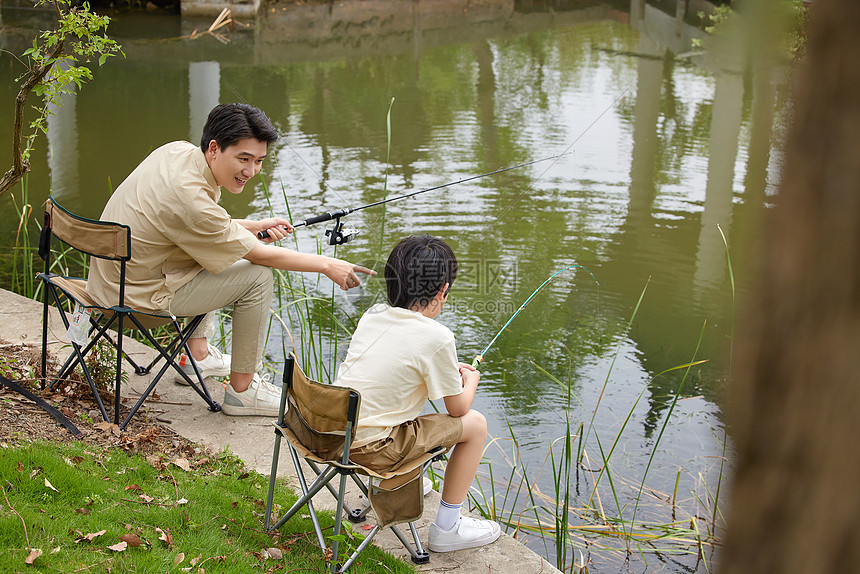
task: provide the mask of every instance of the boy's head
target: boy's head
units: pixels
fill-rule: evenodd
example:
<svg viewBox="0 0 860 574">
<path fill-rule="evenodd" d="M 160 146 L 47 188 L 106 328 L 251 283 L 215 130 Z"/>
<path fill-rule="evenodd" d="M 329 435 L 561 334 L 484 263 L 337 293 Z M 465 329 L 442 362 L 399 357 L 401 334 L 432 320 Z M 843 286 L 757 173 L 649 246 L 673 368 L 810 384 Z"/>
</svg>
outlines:
<svg viewBox="0 0 860 574">
<path fill-rule="evenodd" d="M 442 239 L 428 235 L 406 237 L 394 247 L 386 263 L 384 272 L 388 301 L 391 306 L 409 309 L 417 308 L 422 309 L 428 305 L 446 284 L 450 287 L 456 278 L 458 266 L 456 258 L 452 250 Z"/>
<path fill-rule="evenodd" d="M 215 140 L 219 148 L 223 150 L 245 139 L 253 138 L 268 144 L 274 143 L 278 138 L 278 134 L 268 117 L 259 109 L 244 103 L 220 104 L 210 111 L 207 121 L 204 127 L 201 142 L 201 149 L 205 154 L 209 148 L 211 140 Z"/>
</svg>

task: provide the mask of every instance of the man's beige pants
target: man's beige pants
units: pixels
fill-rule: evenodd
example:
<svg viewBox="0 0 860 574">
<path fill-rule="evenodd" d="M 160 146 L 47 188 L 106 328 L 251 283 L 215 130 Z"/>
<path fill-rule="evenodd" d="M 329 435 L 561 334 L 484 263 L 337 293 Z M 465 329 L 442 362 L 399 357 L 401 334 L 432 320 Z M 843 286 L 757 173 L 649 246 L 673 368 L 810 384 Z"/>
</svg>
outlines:
<svg viewBox="0 0 860 574">
<path fill-rule="evenodd" d="M 220 273 L 216 274 L 204 270 L 188 283 L 177 290 L 170 304 L 170 310 L 174 315 L 190 317 L 206 313 L 205 318 L 192 336 L 210 338 L 215 332 L 215 311 L 229 305 L 233 305 L 232 322 L 232 347 L 231 370 L 240 373 L 258 373 L 262 367 L 266 328 L 273 289 L 273 274 L 271 268 L 253 264 L 246 260 L 241 260 Z"/>
</svg>

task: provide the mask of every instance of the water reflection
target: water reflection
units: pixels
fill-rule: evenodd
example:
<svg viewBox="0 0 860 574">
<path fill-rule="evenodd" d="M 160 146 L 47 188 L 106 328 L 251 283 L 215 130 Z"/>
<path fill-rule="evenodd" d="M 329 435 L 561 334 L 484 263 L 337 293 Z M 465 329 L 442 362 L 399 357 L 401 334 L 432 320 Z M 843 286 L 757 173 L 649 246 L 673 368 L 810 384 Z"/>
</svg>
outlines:
<svg viewBox="0 0 860 574">
<path fill-rule="evenodd" d="M 721 454 L 719 395 L 730 366 L 727 360 L 732 321 L 725 247 L 717 225 L 727 234 L 739 296 L 746 291 L 747 252 L 773 184 L 771 139 L 777 89 L 770 74 L 758 71 L 745 83 L 738 51 L 708 44 L 700 54 L 689 56 L 691 38 L 699 36 L 684 2 L 668 2 L 670 13 L 639 0 L 625 5 L 555 2 L 556 12 L 522 9 L 525 3 L 484 3 L 454 16 L 422 9 L 440 3 L 402 2 L 386 19 L 348 9 L 349 3 L 270 12 L 253 33 L 235 33 L 228 47 L 206 38 L 194 42 L 153 39 L 155 27 L 167 38 L 180 35 L 180 23 L 163 19 L 119 20 L 115 29 L 128 57 L 96 71 L 96 81 L 60 107 L 49 122 L 47 141 L 35 153 L 29 200 L 37 206 L 51 189 L 70 209 L 96 217 L 111 191 L 152 148 L 174 139 L 197 141 L 207 111 L 218 102 L 246 101 L 267 111 L 282 134 L 262 172 L 274 211 L 298 218 L 330 209 L 368 204 L 393 193 L 412 191 L 567 151 L 563 158 L 353 214 L 362 235 L 339 252 L 349 259 L 374 265 L 402 235 L 417 231 L 444 235 L 465 266 L 441 320 L 455 331 L 463 360 L 478 352 L 540 283 L 560 268 L 575 262 L 588 267 L 601 286 L 582 270 L 559 274 L 488 352 L 479 401 L 495 436 L 507 437 L 509 421 L 533 469 L 545 459 L 548 447 L 568 421 L 588 421 L 599 404 L 593 430 L 605 445 L 613 441 L 630 412 L 616 473 L 639 478 L 681 382 L 681 373 L 658 377 L 657 373 L 692 360 L 704 327 L 698 358 L 710 361 L 691 371 L 649 477 L 649 486 L 671 492 L 679 468 L 683 468 L 681 492 L 697 491 L 715 469 L 713 457 Z M 261 183 L 223 200 L 237 218 L 269 213 Z M 337 307 L 354 320 L 382 291 L 381 283 L 369 281 L 362 292 L 338 296 Z M 0 115 L 10 117 L 16 64 L 3 55 L 0 88 Z M 296 233 L 301 250 L 315 251 L 323 229 L 311 228 Z M 27 34 L 4 30 L 3 43 L 14 52 L 23 51 Z M 9 239 L 17 223 L 12 208 L 4 202 L 0 230 Z M 388 161 L 386 114 L 392 96 L 392 144 Z M 281 356 L 280 332 L 269 341 L 273 357 Z M 552 377 L 571 387 L 577 398 L 568 409 L 566 392 Z M 0 157 L 9 156 L 9 141 L 0 141 Z M 644 291 L 634 322 L 627 327 Z"/>
</svg>

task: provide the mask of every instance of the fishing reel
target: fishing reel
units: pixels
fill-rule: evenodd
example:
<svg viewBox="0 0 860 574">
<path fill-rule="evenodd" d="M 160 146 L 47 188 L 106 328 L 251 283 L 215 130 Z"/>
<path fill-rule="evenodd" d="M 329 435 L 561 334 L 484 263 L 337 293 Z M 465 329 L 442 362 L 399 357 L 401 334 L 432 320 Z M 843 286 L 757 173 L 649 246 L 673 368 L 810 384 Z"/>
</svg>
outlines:
<svg viewBox="0 0 860 574">
<path fill-rule="evenodd" d="M 325 235 L 329 238 L 328 245 L 342 245 L 350 241 L 358 235 L 358 230 L 353 226 L 344 227 L 344 224 L 337 217 L 334 228 L 325 230 Z"/>
</svg>

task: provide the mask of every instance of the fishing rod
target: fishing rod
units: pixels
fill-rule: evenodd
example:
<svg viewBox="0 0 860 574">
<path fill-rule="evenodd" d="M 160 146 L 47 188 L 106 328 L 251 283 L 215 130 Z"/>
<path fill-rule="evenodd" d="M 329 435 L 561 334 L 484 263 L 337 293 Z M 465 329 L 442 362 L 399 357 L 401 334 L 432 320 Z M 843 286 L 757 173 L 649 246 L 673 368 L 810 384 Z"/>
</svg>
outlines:
<svg viewBox="0 0 860 574">
<path fill-rule="evenodd" d="M 472 362 L 472 367 L 477 367 L 478 364 L 483 362 L 483 355 L 487 353 L 490 348 L 503 332 L 534 297 L 553 279 L 564 271 L 573 268 L 580 268 L 585 270 L 594 280 L 599 287 L 599 283 L 593 273 L 584 266 L 577 264 L 571 264 L 560 269 L 554 273 L 543 282 L 521 305 L 517 310 L 496 334 L 483 350 L 480 354 L 478 354 Z"/>
<path fill-rule="evenodd" d="M 502 167 L 490 172 L 464 178 L 458 180 L 385 199 L 368 204 L 352 208 L 344 208 L 312 217 L 293 224 L 293 228 L 312 225 L 318 223 L 335 220 L 334 228 L 326 230 L 325 235 L 329 237 L 329 245 L 341 245 L 353 239 L 359 232 L 353 227 L 344 230 L 344 225 L 340 219 L 354 212 L 399 200 L 409 198 L 420 194 L 445 188 L 512 170 L 518 169 L 539 163 L 560 158 L 570 153 L 566 151 L 560 154 L 529 161 L 506 167 Z M 269 237 L 269 232 L 264 230 L 257 233 L 258 238 L 263 239 Z"/>
</svg>

